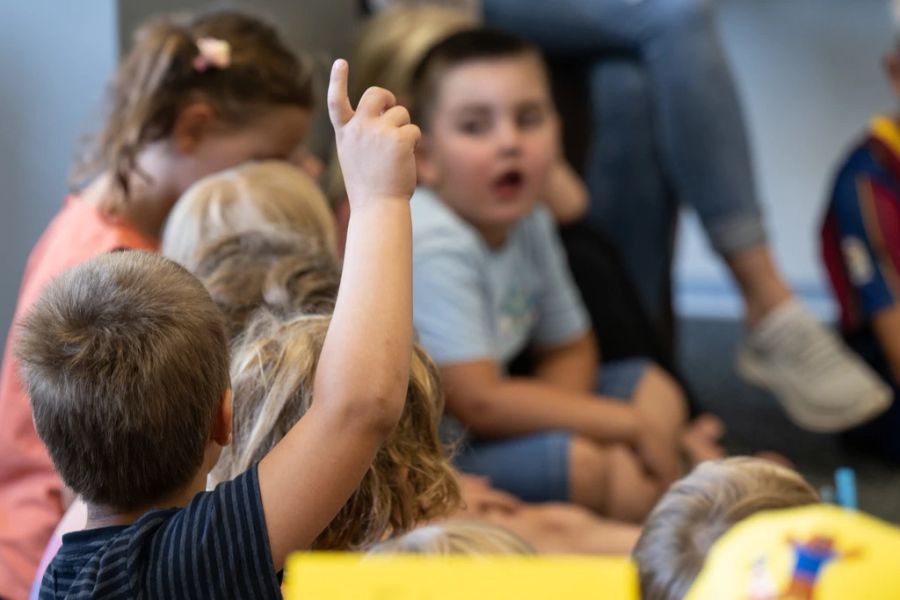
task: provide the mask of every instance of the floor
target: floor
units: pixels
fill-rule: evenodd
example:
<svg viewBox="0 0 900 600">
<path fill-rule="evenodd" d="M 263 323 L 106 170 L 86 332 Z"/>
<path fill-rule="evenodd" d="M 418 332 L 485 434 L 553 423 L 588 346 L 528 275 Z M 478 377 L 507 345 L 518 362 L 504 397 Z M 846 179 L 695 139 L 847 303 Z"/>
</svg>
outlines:
<svg viewBox="0 0 900 600">
<path fill-rule="evenodd" d="M 851 451 L 843 446 L 837 436 L 807 433 L 787 421 L 774 397 L 741 381 L 735 373 L 732 363 L 735 349 L 742 334 L 742 325 L 736 321 L 689 319 L 680 324 L 680 357 L 685 376 L 700 405 L 719 415 L 729 427 L 725 445 L 733 453 L 748 453 L 760 450 L 774 450 L 788 457 L 811 482 L 821 489 L 832 485 L 834 469 L 848 465 L 856 470 L 860 508 L 881 518 L 900 524 L 900 469 Z"/>
</svg>

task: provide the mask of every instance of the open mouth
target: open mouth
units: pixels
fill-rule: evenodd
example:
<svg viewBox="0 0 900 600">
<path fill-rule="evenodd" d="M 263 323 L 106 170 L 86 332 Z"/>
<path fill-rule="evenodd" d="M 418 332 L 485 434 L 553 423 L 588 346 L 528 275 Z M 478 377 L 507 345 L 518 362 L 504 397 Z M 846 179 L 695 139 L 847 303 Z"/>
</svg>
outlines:
<svg viewBox="0 0 900 600">
<path fill-rule="evenodd" d="M 515 195 L 521 188 L 524 182 L 523 175 L 518 171 L 512 170 L 503 174 L 495 180 L 493 186 L 496 192 L 501 196 L 508 196 Z"/>
</svg>

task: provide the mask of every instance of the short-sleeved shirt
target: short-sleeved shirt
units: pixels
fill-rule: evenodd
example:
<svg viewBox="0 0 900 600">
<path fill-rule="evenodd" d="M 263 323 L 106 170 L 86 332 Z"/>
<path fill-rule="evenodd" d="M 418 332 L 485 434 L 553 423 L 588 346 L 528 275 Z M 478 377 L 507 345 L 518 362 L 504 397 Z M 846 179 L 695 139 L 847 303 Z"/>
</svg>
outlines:
<svg viewBox="0 0 900 600">
<path fill-rule="evenodd" d="M 872 122 L 868 135 L 853 151 L 838 173 L 821 232 L 823 258 L 841 310 L 840 320 L 842 330 L 849 343 L 871 363 L 877 365 L 881 363 L 880 350 L 871 328 L 871 318 L 880 311 L 893 306 L 900 300 L 900 182 L 900 129 L 892 118 L 876 118 Z"/>
<path fill-rule="evenodd" d="M 414 322 L 420 341 L 437 363 L 442 365 L 487 359 L 506 365 L 530 345 L 549 347 L 565 344 L 590 331 L 589 319 L 571 275 L 551 217 L 543 206 L 537 206 L 510 230 L 503 245 L 497 249 L 489 247 L 475 228 L 462 219 L 430 190 L 420 187 L 412 197 Z"/>
<path fill-rule="evenodd" d="M 212 491 L 199 494 L 185 508 L 150 511 L 129 526 L 114 526 L 64 534 L 62 547 L 48 567 L 41 584 L 40 599 L 45 600 L 66 599 L 197 598 L 276 599 L 282 597 L 278 577 L 273 564 L 258 482 L 256 466 L 233 480 L 221 484 Z"/>
<path fill-rule="evenodd" d="M 93 206 L 73 196 L 67 198 L 63 207 L 48 226 L 32 251 L 26 266 L 0 372 L 0 509 L 0 598 L 23 598 L 27 595 L 47 541 L 62 514 L 60 495 L 62 484 L 54 469 L 48 453 L 34 429 L 29 401 L 18 371 L 18 363 L 13 354 L 15 326 L 35 302 L 46 285 L 61 272 L 99 254 L 122 248 L 157 250 L 157 243 L 129 226 L 108 219 Z"/>
</svg>

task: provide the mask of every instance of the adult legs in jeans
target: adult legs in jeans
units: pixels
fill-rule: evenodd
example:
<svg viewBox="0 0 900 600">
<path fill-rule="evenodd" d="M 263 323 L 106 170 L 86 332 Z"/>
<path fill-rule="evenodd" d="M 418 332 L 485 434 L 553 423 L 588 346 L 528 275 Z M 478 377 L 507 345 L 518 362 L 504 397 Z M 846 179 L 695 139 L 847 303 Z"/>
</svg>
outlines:
<svg viewBox="0 0 900 600">
<path fill-rule="evenodd" d="M 666 190 L 696 210 L 714 248 L 728 260 L 736 254 L 761 248 L 768 255 L 765 231 L 757 199 L 743 118 L 733 81 L 721 46 L 709 0 L 539 0 L 523 3 L 513 0 L 485 0 L 485 19 L 534 39 L 551 57 L 593 62 L 591 78 L 595 146 L 587 168 L 588 182 L 596 203 L 602 205 L 592 213 L 615 237 L 623 238 L 626 230 L 630 235 L 622 251 L 647 299 L 653 297 L 652 312 L 659 304 L 660 268 L 669 269 L 671 235 L 677 215 Z M 789 296 L 790 292 L 770 261 L 754 261 L 736 273 L 748 304 L 748 318 L 753 322 Z M 643 76 L 622 61 L 604 65 L 610 54 L 630 54 L 643 69 Z M 617 145 L 627 152 L 637 148 L 641 155 L 614 159 Z M 647 88 L 643 101 L 635 91 L 636 86 Z M 654 212 L 645 211 L 647 200 L 657 205 Z M 630 203 L 625 218 L 619 205 Z M 619 120 L 609 116 L 620 116 L 624 110 L 630 118 Z M 637 111 L 642 105 L 647 111 L 641 119 Z M 618 196 L 614 198 L 604 191 L 611 187 Z M 624 89 L 629 104 L 618 98 Z M 636 190 L 636 202 L 631 203 L 631 190 Z"/>
<path fill-rule="evenodd" d="M 675 196 L 667 186 L 660 164 L 651 115 L 650 98 L 646 73 L 639 61 L 626 57 L 607 60 L 594 64 L 588 71 L 588 90 L 593 101 L 590 115 L 597 134 L 589 146 L 585 169 L 585 177 L 592 194 L 588 218 L 604 230 L 618 250 L 649 317 L 664 339 L 670 339 L 673 328 L 671 310 L 671 269 L 678 208 Z"/>
<path fill-rule="evenodd" d="M 797 422 L 818 429 L 842 429 L 870 417 L 885 408 L 891 394 L 872 372 L 854 357 L 795 300 L 771 257 L 755 189 L 747 140 L 737 95 L 718 36 L 710 0 L 488 0 L 484 0 L 485 20 L 532 38 L 553 58 L 601 63 L 611 52 L 630 52 L 644 67 L 649 95 L 649 116 L 661 169 L 678 199 L 696 209 L 714 249 L 723 257 L 740 288 L 745 302 L 747 320 L 754 333 L 738 359 L 743 375 L 774 390 Z M 640 288 L 658 284 L 659 263 L 649 270 L 639 256 L 629 256 L 629 249 L 647 249 L 660 240 L 658 228 L 644 226 L 649 212 L 630 211 L 634 219 L 605 224 L 611 233 L 631 229 L 635 234 L 621 250 Z M 598 128 L 603 120 L 595 118 L 594 143 L 616 143 L 631 132 Z M 675 213 L 666 204 L 652 219 L 674 219 Z M 594 173 L 589 180 L 594 192 L 603 173 Z M 655 254 L 667 269 L 670 253 Z M 629 201 L 627 195 L 608 200 L 617 204 Z M 819 418 L 824 408 L 832 415 L 824 422 Z M 606 173 L 613 178 L 629 172 L 625 170 Z M 618 102 L 612 93 L 599 90 L 612 102 Z M 592 104 L 602 107 L 603 99 L 592 97 Z M 604 155 L 601 149 L 594 149 L 593 158 Z M 604 71 L 594 71 L 602 82 Z M 649 283 L 641 281 L 652 273 Z"/>
</svg>

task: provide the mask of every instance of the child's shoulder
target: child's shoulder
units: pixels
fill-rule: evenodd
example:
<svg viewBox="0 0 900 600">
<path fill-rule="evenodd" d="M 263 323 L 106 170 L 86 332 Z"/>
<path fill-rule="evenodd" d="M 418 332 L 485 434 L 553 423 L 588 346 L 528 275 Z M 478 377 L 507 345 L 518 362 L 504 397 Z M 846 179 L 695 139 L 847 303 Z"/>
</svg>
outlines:
<svg viewBox="0 0 900 600">
<path fill-rule="evenodd" d="M 875 181 L 884 185 L 897 186 L 900 190 L 900 127 L 894 119 L 885 117 L 876 117 L 871 122 L 864 135 L 860 136 L 841 162 L 836 174 L 835 185 L 837 193 L 848 186 L 855 189 L 861 177 Z M 836 199 L 845 194 L 838 193 Z"/>
<path fill-rule="evenodd" d="M 58 597 L 57 592 L 44 593 L 43 589 L 69 591 L 102 588 L 118 591 L 109 597 L 186 597 L 196 593 L 196 588 L 209 589 L 214 582 L 221 585 L 215 597 L 228 597 L 227 590 L 240 590 L 243 585 L 258 592 L 251 597 L 278 598 L 279 581 L 270 557 L 263 509 L 259 492 L 257 470 L 255 466 L 232 480 L 222 483 L 213 490 L 200 493 L 185 507 L 150 510 L 129 525 L 93 529 L 64 534 L 61 550 L 50 564 L 42 584 L 42 598 Z M 59 597 L 80 598 L 79 594 L 70 592 Z M 140 581 L 141 590 L 132 589 Z"/>
</svg>

